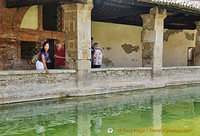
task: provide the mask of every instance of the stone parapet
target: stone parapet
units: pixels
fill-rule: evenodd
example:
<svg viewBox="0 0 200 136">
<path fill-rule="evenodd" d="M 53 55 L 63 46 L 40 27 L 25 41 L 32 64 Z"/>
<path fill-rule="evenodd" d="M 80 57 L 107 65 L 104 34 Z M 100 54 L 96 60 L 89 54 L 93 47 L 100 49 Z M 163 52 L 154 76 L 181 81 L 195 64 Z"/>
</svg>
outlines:
<svg viewBox="0 0 200 136">
<path fill-rule="evenodd" d="M 177 85 L 195 83 L 200 83 L 200 66 L 195 67 L 171 67 L 162 69 L 162 75 L 157 79 L 152 79 L 151 74 L 151 67 L 129 68 L 111 68 L 93 69 L 89 72 L 87 76 L 80 79 L 79 84 L 82 84 L 77 86 L 77 74 L 85 75 L 75 70 L 50 70 L 50 74 L 47 74 L 43 71 L 0 71 L 0 104 L 27 101 L 45 99 L 62 97 L 73 96 L 80 96 L 102 94 L 116 92 L 142 89 L 163 87 L 173 85 Z M 82 72 L 87 73 L 87 70 Z"/>
</svg>

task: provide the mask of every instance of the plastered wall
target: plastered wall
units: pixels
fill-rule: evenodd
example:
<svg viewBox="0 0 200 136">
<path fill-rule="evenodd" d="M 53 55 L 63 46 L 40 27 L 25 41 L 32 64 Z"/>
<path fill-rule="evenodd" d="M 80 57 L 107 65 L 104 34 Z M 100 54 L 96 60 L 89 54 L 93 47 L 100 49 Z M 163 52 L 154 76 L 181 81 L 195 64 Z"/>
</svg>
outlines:
<svg viewBox="0 0 200 136">
<path fill-rule="evenodd" d="M 140 27 L 127 25 L 123 25 L 107 23 L 96 22 L 92 22 L 92 35 L 94 39 L 94 42 L 98 42 L 103 50 L 104 57 L 103 62 L 103 67 L 138 67 L 142 66 L 142 51 L 141 46 L 142 48 L 141 39 L 141 33 L 140 35 L 142 28 Z"/>
<path fill-rule="evenodd" d="M 33 29 L 35 30 L 38 29 L 38 7 L 37 5 L 35 6 L 30 7 L 24 16 L 20 26 L 20 28 Z"/>
<path fill-rule="evenodd" d="M 164 40 L 163 57 L 163 65 L 164 67 L 175 66 L 187 66 L 187 62 L 188 50 L 189 47 L 195 47 L 195 37 L 196 31 L 194 30 L 165 30 L 164 36 Z"/>
<path fill-rule="evenodd" d="M 103 50 L 103 63 L 102 67 L 141 67 L 142 65 L 142 52 L 141 35 L 142 27 L 127 25 L 115 24 L 111 23 L 95 22 L 93 20 L 92 25 L 92 35 L 94 39 L 94 42 L 98 42 Z M 188 47 L 194 47 L 195 45 L 195 30 L 165 30 L 164 32 L 164 36 L 163 59 L 163 65 L 164 67 L 173 66 L 187 66 L 187 53 Z"/>
</svg>

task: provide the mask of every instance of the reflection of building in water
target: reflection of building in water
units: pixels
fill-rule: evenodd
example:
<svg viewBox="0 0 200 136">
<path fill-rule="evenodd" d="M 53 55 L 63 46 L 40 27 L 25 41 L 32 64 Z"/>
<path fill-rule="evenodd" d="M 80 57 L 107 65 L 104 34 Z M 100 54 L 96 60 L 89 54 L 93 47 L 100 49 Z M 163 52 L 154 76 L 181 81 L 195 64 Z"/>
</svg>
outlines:
<svg viewBox="0 0 200 136">
<path fill-rule="evenodd" d="M 102 132 L 100 128 L 101 128 L 102 124 L 102 118 L 100 117 L 96 117 L 95 119 L 94 117 L 92 121 L 91 119 L 91 129 L 93 129 L 97 134 Z"/>
<path fill-rule="evenodd" d="M 162 104 L 159 102 L 153 101 L 153 128 L 156 129 L 161 130 L 162 128 Z M 162 136 L 162 132 L 154 132 L 154 136 Z"/>
<path fill-rule="evenodd" d="M 89 110 L 82 110 L 84 109 L 83 106 L 84 105 L 78 105 L 77 121 L 78 129 L 78 135 L 76 136 L 91 136 L 91 130 L 90 132 L 91 122 L 90 124 L 91 120 L 91 114 Z"/>
<path fill-rule="evenodd" d="M 63 100 L 52 100 L 40 102 L 16 104 L 3 106 L 0 113 L 0 120 L 1 124 L 0 129 L 0 134 L 5 134 L 9 135 L 17 133 L 36 133 L 36 129 L 38 133 L 43 132 L 47 136 L 53 130 L 57 130 L 53 132 L 60 136 L 65 136 L 66 134 L 70 136 L 95 136 L 99 134 L 106 134 L 106 127 L 109 126 L 114 128 L 114 133 L 117 132 L 115 128 L 120 127 L 127 129 L 132 128 L 147 128 L 160 129 L 167 126 L 166 125 L 175 121 L 179 121 L 185 118 L 200 117 L 200 110 L 199 105 L 200 96 L 199 87 L 195 87 L 187 88 L 172 88 L 167 91 L 163 90 L 153 90 L 146 93 L 132 93 L 128 92 L 127 94 L 109 95 L 106 97 L 98 96 L 100 97 L 95 96 L 84 98 L 75 98 Z M 156 136 L 162 136 L 162 133 L 158 132 L 151 132 Z M 38 128 L 34 128 L 31 126 L 37 126 L 38 123 Z M 167 129 L 174 128 L 168 126 Z M 118 133 L 122 135 L 128 133 Z M 174 89 L 177 91 L 170 91 Z M 20 128 L 26 129 L 24 131 Z"/>
</svg>

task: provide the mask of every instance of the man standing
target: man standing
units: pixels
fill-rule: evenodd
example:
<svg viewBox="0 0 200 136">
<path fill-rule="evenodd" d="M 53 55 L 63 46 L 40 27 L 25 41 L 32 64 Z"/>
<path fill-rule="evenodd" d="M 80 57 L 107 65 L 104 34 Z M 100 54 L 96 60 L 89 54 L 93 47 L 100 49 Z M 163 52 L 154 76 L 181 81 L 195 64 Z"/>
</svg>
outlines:
<svg viewBox="0 0 200 136">
<path fill-rule="evenodd" d="M 65 56 L 65 52 L 62 48 L 61 44 L 58 42 L 56 45 L 56 51 L 54 56 L 55 60 L 55 68 L 58 69 L 64 69 L 65 65 L 65 58 L 66 60 Z"/>
<path fill-rule="evenodd" d="M 94 52 L 93 41 L 93 37 L 91 37 L 91 68 L 94 68 L 93 63 L 93 56 Z"/>
</svg>

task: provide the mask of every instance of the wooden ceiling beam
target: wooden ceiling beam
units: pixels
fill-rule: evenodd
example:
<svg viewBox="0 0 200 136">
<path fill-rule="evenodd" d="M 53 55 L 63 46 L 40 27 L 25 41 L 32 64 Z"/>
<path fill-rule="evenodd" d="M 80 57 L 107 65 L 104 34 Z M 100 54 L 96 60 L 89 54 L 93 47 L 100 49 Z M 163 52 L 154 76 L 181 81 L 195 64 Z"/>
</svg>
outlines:
<svg viewBox="0 0 200 136">
<path fill-rule="evenodd" d="M 136 7 L 138 8 L 131 8 L 123 9 L 119 9 L 114 12 L 107 13 L 106 11 L 106 13 L 102 13 L 97 15 L 93 14 L 92 17 L 92 19 L 97 21 L 97 20 L 99 21 L 107 19 L 115 19 L 123 17 L 125 17 L 133 15 L 144 14 L 148 12 L 148 9 L 145 10 L 145 9 L 141 7 Z"/>
</svg>

